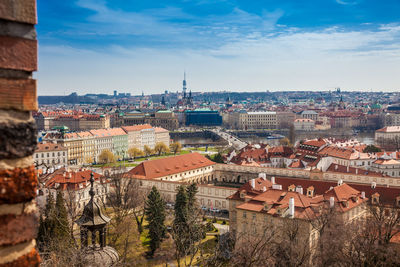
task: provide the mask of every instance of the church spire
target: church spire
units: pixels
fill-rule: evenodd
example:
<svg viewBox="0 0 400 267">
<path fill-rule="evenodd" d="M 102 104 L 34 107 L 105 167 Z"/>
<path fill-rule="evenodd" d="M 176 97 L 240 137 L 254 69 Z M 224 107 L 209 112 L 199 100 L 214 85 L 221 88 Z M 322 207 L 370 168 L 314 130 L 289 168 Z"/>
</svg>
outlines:
<svg viewBox="0 0 400 267">
<path fill-rule="evenodd" d="M 187 91 L 186 82 L 186 73 L 184 70 L 184 74 L 183 87 L 183 91 L 184 99 L 186 96 L 186 89 Z"/>
</svg>

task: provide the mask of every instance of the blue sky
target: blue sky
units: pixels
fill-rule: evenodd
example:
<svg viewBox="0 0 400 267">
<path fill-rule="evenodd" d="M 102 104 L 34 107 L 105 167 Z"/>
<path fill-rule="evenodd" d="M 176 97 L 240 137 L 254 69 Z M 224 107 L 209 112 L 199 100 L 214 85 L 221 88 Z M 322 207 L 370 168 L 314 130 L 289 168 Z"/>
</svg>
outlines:
<svg viewBox="0 0 400 267">
<path fill-rule="evenodd" d="M 400 89 L 400 2 L 396 0 L 373 1 L 369 0 L 309 0 L 243 1 L 223 0 L 219 1 L 205 0 L 136 1 L 124 0 L 70 0 L 66 1 L 38 0 L 39 71 L 36 75 L 39 95 L 49 94 L 90 93 L 110 93 L 114 90 L 136 94 L 180 90 L 183 71 L 187 72 L 188 87 L 194 91 L 330 90 L 338 86 L 345 90 L 365 90 L 394 91 Z"/>
</svg>

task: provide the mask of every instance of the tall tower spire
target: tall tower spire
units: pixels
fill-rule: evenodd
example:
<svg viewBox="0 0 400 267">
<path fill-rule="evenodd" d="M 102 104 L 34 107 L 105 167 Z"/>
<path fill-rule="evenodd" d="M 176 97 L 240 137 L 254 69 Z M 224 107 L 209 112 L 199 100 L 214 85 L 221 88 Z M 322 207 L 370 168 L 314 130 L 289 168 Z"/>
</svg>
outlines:
<svg viewBox="0 0 400 267">
<path fill-rule="evenodd" d="M 186 73 L 184 70 L 184 74 L 183 87 L 183 93 L 185 99 L 186 97 L 186 89 L 187 91 L 186 82 Z"/>
</svg>

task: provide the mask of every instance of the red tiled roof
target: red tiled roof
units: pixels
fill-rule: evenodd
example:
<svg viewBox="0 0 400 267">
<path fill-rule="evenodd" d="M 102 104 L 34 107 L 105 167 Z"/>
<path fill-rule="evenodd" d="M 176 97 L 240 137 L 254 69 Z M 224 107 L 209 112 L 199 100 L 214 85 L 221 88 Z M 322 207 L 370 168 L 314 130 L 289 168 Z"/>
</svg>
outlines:
<svg viewBox="0 0 400 267">
<path fill-rule="evenodd" d="M 309 140 L 302 143 L 303 145 L 307 145 L 311 146 L 318 147 L 318 148 L 326 144 L 326 142 L 324 140 L 320 139 L 316 140 Z"/>
<path fill-rule="evenodd" d="M 147 129 L 154 128 L 149 124 L 140 124 L 140 125 L 124 126 L 121 127 L 125 132 L 138 131 L 145 129 Z"/>
<path fill-rule="evenodd" d="M 336 146 L 326 146 L 320 151 L 319 152 L 320 155 L 325 156 L 330 156 L 338 158 L 349 159 L 350 159 L 351 155 L 352 155 L 353 151 L 352 149 L 335 147 Z"/>
<path fill-rule="evenodd" d="M 378 159 L 372 163 L 375 163 L 373 164 L 386 165 L 396 165 L 400 164 L 400 162 L 396 160 L 392 159 Z"/>
<path fill-rule="evenodd" d="M 370 176 L 379 177 L 383 177 L 385 176 L 381 173 L 376 172 L 363 169 L 359 168 L 349 167 L 348 166 L 340 165 L 332 163 L 328 168 L 326 171 L 329 172 L 343 173 L 356 174 Z"/>
<path fill-rule="evenodd" d="M 288 189 L 288 187 L 294 184 L 296 186 L 301 186 L 305 190 L 313 185 L 314 188 L 314 194 L 323 194 L 331 188 L 337 186 L 337 182 L 330 181 L 314 180 L 297 178 L 279 177 L 275 177 L 276 183 L 282 185 L 282 189 Z M 373 188 L 370 184 L 360 184 L 356 183 L 346 182 L 346 184 L 352 187 L 352 188 L 361 192 L 365 192 L 367 198 L 368 198 L 375 193 L 379 193 L 381 195 L 381 199 L 385 202 L 393 204 L 398 196 L 400 196 L 400 187 L 393 187 L 377 186 Z"/>
<path fill-rule="evenodd" d="M 66 148 L 60 144 L 52 143 L 38 143 L 36 148 L 35 152 L 54 151 L 58 151 L 67 150 L 67 148 Z"/>
<path fill-rule="evenodd" d="M 170 132 L 169 131 L 161 127 L 156 127 L 154 128 L 156 133 L 166 132 Z"/>
<path fill-rule="evenodd" d="M 198 153 L 190 153 L 188 154 L 164 158 L 153 160 L 145 161 L 141 163 L 130 171 L 126 173 L 126 177 L 135 178 L 141 178 L 152 179 L 156 178 L 175 174 L 192 170 L 204 167 L 215 165 L 215 162 L 211 161 L 205 157 Z"/>
<path fill-rule="evenodd" d="M 391 132 L 395 133 L 400 132 L 400 126 L 389 126 L 376 130 L 376 132 Z"/>
<path fill-rule="evenodd" d="M 53 174 L 55 175 L 50 175 L 50 176 L 45 183 L 45 187 L 50 188 L 56 188 L 56 184 L 60 185 L 59 186 L 58 189 L 64 190 L 69 189 L 75 190 L 79 189 L 79 185 L 82 184 L 85 188 L 89 181 L 92 171 L 88 170 L 84 170 L 86 171 L 71 172 L 65 171 L 61 173 L 59 172 Z M 93 172 L 93 176 L 95 180 L 99 180 L 101 176 L 100 174 Z"/>
<path fill-rule="evenodd" d="M 334 197 L 336 207 L 342 211 L 346 211 L 367 201 L 367 198 L 361 198 L 361 192 L 346 184 L 332 186 L 321 195 L 308 196 L 298 192 L 276 189 L 270 187 L 260 192 L 253 191 L 249 181 L 246 188 L 250 187 L 250 191 L 246 191 L 243 186 L 233 195 L 227 199 L 241 200 L 244 202 L 235 207 L 239 209 L 267 213 L 271 215 L 279 215 L 278 211 L 283 209 L 286 211 L 289 205 L 289 201 L 292 197 L 294 200 L 295 212 L 294 216 L 297 218 L 303 218 L 310 219 L 318 215 L 318 211 L 311 208 L 317 206 L 327 205 L 331 197 Z M 245 192 L 245 200 L 239 196 L 241 192 Z M 313 191 L 315 189 L 311 185 L 307 188 L 312 188 Z M 290 179 L 294 181 L 299 179 Z M 314 181 L 307 180 L 310 182 L 316 182 Z M 295 184 L 291 184 L 292 187 Z"/>
<path fill-rule="evenodd" d="M 303 168 L 305 167 L 301 160 L 296 160 L 298 161 L 294 161 L 287 167 L 292 168 Z"/>
</svg>

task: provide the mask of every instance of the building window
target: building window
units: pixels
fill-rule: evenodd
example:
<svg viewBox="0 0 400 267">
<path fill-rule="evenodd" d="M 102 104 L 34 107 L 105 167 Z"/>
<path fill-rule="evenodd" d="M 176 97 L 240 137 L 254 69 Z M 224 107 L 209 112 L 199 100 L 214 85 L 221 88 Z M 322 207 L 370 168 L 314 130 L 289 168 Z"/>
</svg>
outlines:
<svg viewBox="0 0 400 267">
<path fill-rule="evenodd" d="M 243 211 L 243 218 L 247 218 L 247 212 L 245 211 Z"/>
</svg>

